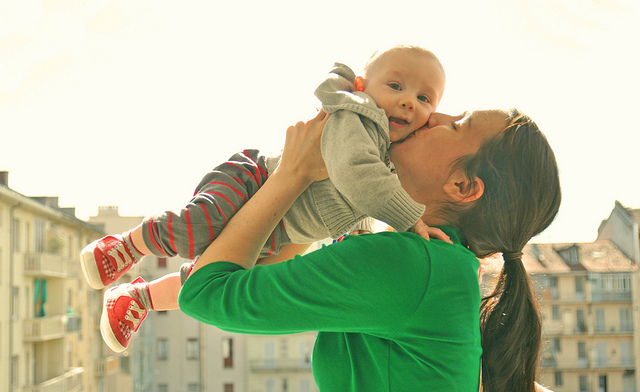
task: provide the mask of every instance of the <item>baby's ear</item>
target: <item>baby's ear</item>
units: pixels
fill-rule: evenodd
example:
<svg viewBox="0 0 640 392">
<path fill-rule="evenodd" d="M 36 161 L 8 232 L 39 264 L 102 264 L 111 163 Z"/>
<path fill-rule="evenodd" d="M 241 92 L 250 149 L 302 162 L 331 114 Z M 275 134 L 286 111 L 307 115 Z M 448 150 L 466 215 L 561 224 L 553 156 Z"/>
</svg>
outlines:
<svg viewBox="0 0 640 392">
<path fill-rule="evenodd" d="M 484 192 L 484 183 L 481 178 L 475 177 L 472 179 L 467 178 L 460 170 L 458 170 L 452 174 L 444 185 L 444 190 L 454 201 L 461 202 L 471 202 L 476 200 L 482 196 Z"/>
<path fill-rule="evenodd" d="M 354 84 L 355 90 L 358 91 L 364 91 L 366 83 L 366 80 L 361 76 L 357 76 L 355 79 Z"/>
</svg>

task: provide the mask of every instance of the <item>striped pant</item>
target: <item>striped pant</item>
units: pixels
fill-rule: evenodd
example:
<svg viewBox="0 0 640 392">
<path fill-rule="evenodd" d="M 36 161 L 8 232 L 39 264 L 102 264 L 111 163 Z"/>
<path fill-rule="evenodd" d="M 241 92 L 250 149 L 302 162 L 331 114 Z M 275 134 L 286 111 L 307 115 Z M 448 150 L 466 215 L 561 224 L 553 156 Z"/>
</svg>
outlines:
<svg viewBox="0 0 640 392">
<path fill-rule="evenodd" d="M 235 154 L 228 160 L 206 174 L 198 186 L 191 201 L 180 211 L 167 211 L 161 214 L 145 218 L 143 222 L 143 235 L 145 243 L 154 255 L 172 257 L 177 255 L 187 259 L 194 259 L 205 251 L 208 246 L 219 234 L 230 219 L 257 191 L 267 179 L 266 157 L 262 156 L 258 150 L 245 150 Z M 280 247 L 290 243 L 281 221 L 261 251 L 260 258 L 279 253 Z"/>
</svg>

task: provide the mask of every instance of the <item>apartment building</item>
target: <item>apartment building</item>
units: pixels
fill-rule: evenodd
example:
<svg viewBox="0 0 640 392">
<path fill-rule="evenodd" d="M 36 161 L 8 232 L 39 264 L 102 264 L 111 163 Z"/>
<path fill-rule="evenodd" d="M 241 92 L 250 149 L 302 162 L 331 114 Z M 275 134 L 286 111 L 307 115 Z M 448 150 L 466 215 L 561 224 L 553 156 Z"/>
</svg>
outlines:
<svg viewBox="0 0 640 392">
<path fill-rule="evenodd" d="M 636 357 L 634 353 L 637 325 L 634 321 L 634 294 L 638 289 L 634 279 L 639 267 L 618 249 L 610 240 L 598 240 L 592 243 L 574 243 L 530 244 L 525 247 L 523 262 L 533 282 L 540 305 L 543 325 L 543 345 L 539 383 L 557 392 L 636 392 Z M 503 264 L 500 260 L 493 265 L 483 285 L 483 289 L 486 293 L 495 283 L 495 275 Z"/>
<path fill-rule="evenodd" d="M 637 273 L 638 266 L 623 254 L 614 244 L 607 240 L 601 240 L 591 243 L 567 244 L 532 244 L 526 248 L 525 265 L 535 283 L 542 311 L 544 347 L 542 357 L 541 383 L 558 392 L 566 391 L 631 392 L 636 390 L 634 345 L 633 292 L 638 288 L 633 286 L 633 275 Z"/>
<path fill-rule="evenodd" d="M 609 217 L 602 222 L 598 229 L 598 239 L 608 239 L 613 243 L 628 257 L 636 263 L 636 265 L 640 265 L 640 209 L 636 208 L 627 208 L 618 201 L 616 201 Z M 633 310 L 636 329 L 640 324 L 640 290 L 636 290 L 632 293 L 634 306 Z M 640 359 L 640 334 L 636 334 L 634 357 Z M 640 272 L 633 275 L 634 287 L 640 287 Z M 636 374 L 640 374 L 640 360 L 636 360 Z"/>
<path fill-rule="evenodd" d="M 128 349 L 120 356 L 128 359 L 128 370 L 132 376 L 133 391 L 174 392 L 245 392 L 245 336 L 222 331 L 217 328 L 200 323 L 184 314 L 179 310 L 174 311 L 150 312 L 133 338 Z M 116 283 L 118 284 L 128 282 L 141 275 L 147 282 L 157 279 L 167 274 L 177 272 L 181 264 L 187 260 L 177 257 L 172 258 L 147 256 Z M 96 216 L 89 217 L 89 223 L 103 226 L 106 233 L 122 233 L 142 223 L 144 216 L 120 216 L 118 206 L 100 206 Z"/>
<path fill-rule="evenodd" d="M 74 208 L 59 208 L 57 197 L 29 197 L 8 188 L 8 172 L 0 172 L 0 354 L 0 390 L 30 392 L 67 391 L 101 391 L 120 390 L 121 374 L 116 360 L 104 349 L 96 321 L 100 316 L 102 296 L 90 288 L 83 279 L 78 256 L 83 246 L 103 234 L 100 229 L 76 218 Z"/>
<path fill-rule="evenodd" d="M 148 360 L 153 373 L 145 379 L 151 378 L 152 391 L 221 392 L 318 392 L 311 372 L 311 356 L 316 336 L 315 332 L 291 335 L 265 336 L 235 334 L 223 331 L 213 326 L 202 324 L 187 316 L 178 310 L 159 312 L 150 312 L 127 350 L 132 366 L 136 364 L 139 370 Z M 130 281 L 139 275 L 149 281 L 177 271 L 185 259 L 178 257 L 171 258 L 148 256 L 117 283 Z M 112 206 L 99 207 L 97 216 L 88 218 L 90 223 L 102 225 L 107 233 L 121 233 L 139 224 L 143 217 L 119 216 L 118 207 Z M 313 250 L 322 244 L 314 244 Z"/>
</svg>

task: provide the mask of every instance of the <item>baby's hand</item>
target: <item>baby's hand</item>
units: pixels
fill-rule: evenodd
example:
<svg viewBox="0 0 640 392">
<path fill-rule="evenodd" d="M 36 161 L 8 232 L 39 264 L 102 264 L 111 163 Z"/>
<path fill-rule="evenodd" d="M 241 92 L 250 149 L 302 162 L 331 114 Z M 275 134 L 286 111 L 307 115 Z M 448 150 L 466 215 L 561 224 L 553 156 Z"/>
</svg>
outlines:
<svg viewBox="0 0 640 392">
<path fill-rule="evenodd" d="M 412 232 L 419 235 L 428 240 L 432 237 L 449 243 L 453 243 L 452 242 L 449 237 L 440 229 L 427 226 L 421 219 L 409 230 Z"/>
</svg>

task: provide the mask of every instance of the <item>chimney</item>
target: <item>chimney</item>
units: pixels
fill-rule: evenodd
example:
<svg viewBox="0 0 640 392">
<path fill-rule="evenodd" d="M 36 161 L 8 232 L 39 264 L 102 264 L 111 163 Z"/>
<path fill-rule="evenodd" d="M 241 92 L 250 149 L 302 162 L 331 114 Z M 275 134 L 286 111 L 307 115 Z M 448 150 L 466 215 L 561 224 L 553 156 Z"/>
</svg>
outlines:
<svg viewBox="0 0 640 392">
<path fill-rule="evenodd" d="M 2 185 L 6 187 L 8 187 L 8 182 L 9 172 L 7 171 L 0 171 L 0 185 Z"/>
</svg>

